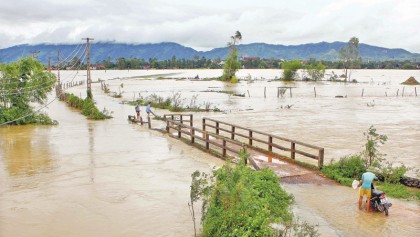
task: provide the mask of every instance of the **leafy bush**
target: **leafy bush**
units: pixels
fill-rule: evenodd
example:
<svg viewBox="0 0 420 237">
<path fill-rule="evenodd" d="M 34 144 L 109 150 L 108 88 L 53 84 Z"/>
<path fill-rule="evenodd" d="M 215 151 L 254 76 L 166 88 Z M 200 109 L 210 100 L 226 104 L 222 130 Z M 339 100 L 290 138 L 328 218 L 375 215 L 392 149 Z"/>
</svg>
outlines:
<svg viewBox="0 0 420 237">
<path fill-rule="evenodd" d="M 268 236 L 273 233 L 269 223 L 282 222 L 286 222 L 292 220 L 292 215 L 289 210 L 292 199 L 279 185 L 278 178 L 273 171 L 266 169 L 259 172 L 254 172 L 246 166 L 242 165 L 235 168 L 229 166 L 225 166 L 215 172 L 216 182 L 214 185 L 214 189 L 209 198 L 210 201 L 205 209 L 203 224 L 203 236 Z"/>
<path fill-rule="evenodd" d="M 329 165 L 323 166 L 322 171 L 326 176 L 337 181 L 342 184 L 347 186 L 351 186 L 352 181 L 355 179 L 359 179 L 366 170 L 364 160 L 360 156 L 356 155 L 341 158 L 338 162 L 334 163 L 331 162 Z"/>
<path fill-rule="evenodd" d="M 380 168 L 380 174 L 383 178 L 385 182 L 389 183 L 398 184 L 400 183 L 401 178 L 403 178 L 405 174 L 409 169 L 404 165 L 402 165 L 398 167 L 393 167 L 393 163 L 391 162 L 387 162 L 383 164 L 382 164 Z"/>
<path fill-rule="evenodd" d="M 303 67 L 301 61 L 299 60 L 293 60 L 291 61 L 286 61 L 281 64 L 282 70 L 283 68 L 283 73 L 282 80 L 290 81 L 295 80 L 296 80 L 298 75 L 297 73 L 298 69 L 300 69 Z"/>
</svg>

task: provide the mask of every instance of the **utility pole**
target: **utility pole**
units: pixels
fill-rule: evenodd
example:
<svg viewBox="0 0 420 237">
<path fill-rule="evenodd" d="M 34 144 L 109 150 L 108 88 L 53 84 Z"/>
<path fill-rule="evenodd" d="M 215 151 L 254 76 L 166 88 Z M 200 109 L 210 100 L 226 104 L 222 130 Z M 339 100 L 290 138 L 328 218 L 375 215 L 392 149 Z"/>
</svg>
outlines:
<svg viewBox="0 0 420 237">
<path fill-rule="evenodd" d="M 33 50 L 29 53 L 31 53 L 31 57 L 34 59 L 37 59 L 38 58 L 38 54 L 40 51 Z"/>
<path fill-rule="evenodd" d="M 60 51 L 57 51 L 57 80 L 56 91 L 56 95 L 60 100 L 64 100 L 64 96 L 62 92 L 62 87 L 60 79 Z"/>
<path fill-rule="evenodd" d="M 57 51 L 57 81 L 59 86 L 61 87 L 60 76 L 60 51 Z"/>
<path fill-rule="evenodd" d="M 92 98 L 91 83 L 90 65 L 90 41 L 95 39 L 91 38 L 82 38 L 82 40 L 86 40 L 86 44 L 87 58 L 87 96 L 88 98 Z"/>
</svg>

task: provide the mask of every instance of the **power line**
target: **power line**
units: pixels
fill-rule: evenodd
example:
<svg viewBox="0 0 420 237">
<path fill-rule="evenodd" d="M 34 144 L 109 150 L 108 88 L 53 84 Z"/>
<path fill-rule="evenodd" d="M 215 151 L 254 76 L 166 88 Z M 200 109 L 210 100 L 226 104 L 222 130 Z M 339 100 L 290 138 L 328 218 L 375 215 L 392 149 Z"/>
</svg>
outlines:
<svg viewBox="0 0 420 237">
<path fill-rule="evenodd" d="M 36 113 L 45 108 L 52 103 L 57 99 L 63 95 L 64 91 L 60 91 L 60 93 L 53 99 L 49 102 L 38 109 L 32 112 L 20 117 L 13 120 L 2 123 L 0 126 L 3 126 L 17 121 L 23 119 Z M 83 59 L 79 61 L 81 62 L 75 74 L 70 82 L 70 83 L 74 81 L 79 72 L 79 70 L 86 57 L 86 48 L 85 51 L 81 54 L 83 55 Z M 76 63 L 72 65 L 74 66 Z M 80 50 L 81 49 L 77 50 L 80 51 Z"/>
<path fill-rule="evenodd" d="M 56 97 L 49 102 L 38 109 L 32 112 L 20 117 L 10 121 L 5 122 L 1 124 L 0 125 L 1 126 L 3 126 L 17 121 L 23 119 L 32 115 L 36 113 L 45 108 L 52 103 L 61 96 L 64 91 L 62 91 L 61 94 L 57 95 L 56 96 Z M 71 82 L 74 80 L 78 73 L 79 72 L 77 72 L 72 79 Z"/>
</svg>

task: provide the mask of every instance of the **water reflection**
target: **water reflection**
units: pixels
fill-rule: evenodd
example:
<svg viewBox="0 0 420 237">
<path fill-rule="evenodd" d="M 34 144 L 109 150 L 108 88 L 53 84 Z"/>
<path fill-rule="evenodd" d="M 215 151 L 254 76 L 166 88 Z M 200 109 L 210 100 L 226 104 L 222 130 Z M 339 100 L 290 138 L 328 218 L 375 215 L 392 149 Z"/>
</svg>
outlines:
<svg viewBox="0 0 420 237">
<path fill-rule="evenodd" d="M 51 153 L 48 134 L 49 127 L 20 126 L 18 127 L 6 127 L 0 129 L 0 145 L 2 148 L 0 151 L 1 156 L 3 159 L 8 173 L 12 176 L 31 176 L 38 173 L 46 173 L 54 169 L 54 163 L 51 157 Z"/>
<path fill-rule="evenodd" d="M 95 170 L 96 164 L 95 166 L 94 148 L 95 144 L 94 135 L 95 137 L 94 130 L 95 126 L 94 125 L 91 121 L 89 124 L 88 122 L 89 145 L 89 154 L 90 162 L 89 166 L 90 174 L 90 179 L 91 183 L 94 183 L 95 177 Z"/>
</svg>

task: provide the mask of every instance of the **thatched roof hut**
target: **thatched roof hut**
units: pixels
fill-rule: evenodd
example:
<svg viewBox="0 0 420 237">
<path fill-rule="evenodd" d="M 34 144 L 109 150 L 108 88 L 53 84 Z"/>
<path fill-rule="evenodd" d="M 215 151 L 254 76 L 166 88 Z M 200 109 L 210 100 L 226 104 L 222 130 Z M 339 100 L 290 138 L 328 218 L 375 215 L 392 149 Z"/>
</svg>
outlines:
<svg viewBox="0 0 420 237">
<path fill-rule="evenodd" d="M 404 82 L 400 84 L 407 85 L 420 85 L 420 83 L 412 76 L 409 78 Z"/>
</svg>

